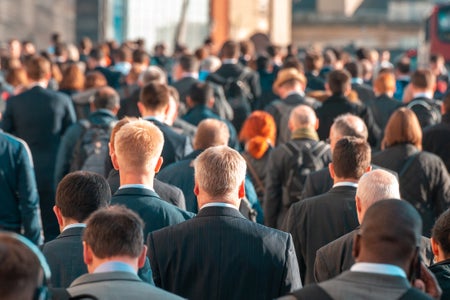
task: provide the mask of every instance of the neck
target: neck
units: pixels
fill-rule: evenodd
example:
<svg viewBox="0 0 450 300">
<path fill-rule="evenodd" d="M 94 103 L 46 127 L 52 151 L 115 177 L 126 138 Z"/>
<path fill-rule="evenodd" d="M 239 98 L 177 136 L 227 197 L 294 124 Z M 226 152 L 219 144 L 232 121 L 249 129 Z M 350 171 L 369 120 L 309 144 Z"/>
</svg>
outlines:
<svg viewBox="0 0 450 300">
<path fill-rule="evenodd" d="M 209 203 L 224 203 L 232 205 L 239 209 L 240 203 L 240 199 L 237 197 L 215 197 L 203 196 L 199 194 L 198 196 L 197 194 L 198 207 L 200 208 Z"/>
<path fill-rule="evenodd" d="M 148 110 L 141 114 L 143 118 L 153 117 L 161 120 L 165 120 L 165 116 L 166 117 L 164 112 L 160 112 Z"/>
<path fill-rule="evenodd" d="M 358 179 L 350 178 L 340 178 L 336 177 L 333 179 L 334 183 L 335 184 L 341 182 L 347 182 L 358 183 L 359 180 Z"/>
<path fill-rule="evenodd" d="M 120 180 L 120 186 L 126 185 L 129 184 L 142 184 L 150 187 L 153 188 L 153 184 L 155 173 L 153 172 L 138 173 L 134 170 L 129 171 L 125 171 L 119 170 Z"/>
<path fill-rule="evenodd" d="M 63 216 L 61 221 L 62 221 L 60 225 L 60 232 L 62 232 L 66 226 L 73 224 L 82 223 L 78 221 L 77 220 L 69 218 L 64 218 Z"/>
<path fill-rule="evenodd" d="M 138 268 L 138 258 L 134 258 L 127 256 L 116 256 L 105 258 L 99 258 L 94 256 L 91 263 L 87 266 L 89 274 L 90 273 L 92 273 L 101 265 L 108 262 L 121 262 L 130 265 L 136 272 L 137 274 Z"/>
</svg>

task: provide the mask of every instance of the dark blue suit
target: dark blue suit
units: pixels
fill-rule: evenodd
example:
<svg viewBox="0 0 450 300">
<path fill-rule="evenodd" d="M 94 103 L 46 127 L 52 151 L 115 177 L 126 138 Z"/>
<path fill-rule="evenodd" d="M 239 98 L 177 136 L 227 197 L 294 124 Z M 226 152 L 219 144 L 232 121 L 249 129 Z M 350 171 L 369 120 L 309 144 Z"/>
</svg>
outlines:
<svg viewBox="0 0 450 300">
<path fill-rule="evenodd" d="M 148 254 L 156 285 L 166 290 L 190 299 L 274 299 L 302 286 L 301 285 L 292 239 L 289 234 L 254 223 L 246 219 L 235 209 L 227 207 L 207 207 L 202 209 L 196 217 L 180 224 L 151 233 L 148 237 Z"/>
<path fill-rule="evenodd" d="M 40 86 L 35 86 L 29 90 L 8 99 L 3 121 L 2 126 L 4 130 L 23 139 L 29 146 L 32 153 L 35 166 L 36 177 L 40 199 L 41 212 L 44 229 L 45 237 L 47 241 L 52 239 L 59 234 L 59 227 L 52 210 L 54 203 L 54 196 L 55 192 L 54 177 L 55 159 L 62 135 L 71 124 L 75 122 L 75 114 L 71 100 L 68 96 L 51 90 L 45 89 Z"/>
<path fill-rule="evenodd" d="M 168 203 L 163 200 L 153 191 L 147 189 L 141 188 L 128 187 L 119 189 L 112 197 L 111 201 L 111 205 L 123 205 L 137 213 L 143 220 L 145 224 L 144 235 L 146 237 L 148 233 L 162 228 L 183 222 L 195 216 L 194 214 L 182 210 L 173 205 Z"/>
</svg>

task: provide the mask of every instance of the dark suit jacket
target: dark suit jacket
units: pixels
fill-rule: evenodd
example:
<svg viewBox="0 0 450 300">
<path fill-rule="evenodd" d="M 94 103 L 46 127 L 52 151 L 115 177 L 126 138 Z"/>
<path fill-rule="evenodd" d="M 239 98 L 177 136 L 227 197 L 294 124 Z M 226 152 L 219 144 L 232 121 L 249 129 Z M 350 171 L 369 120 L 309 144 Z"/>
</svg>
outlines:
<svg viewBox="0 0 450 300">
<path fill-rule="evenodd" d="M 351 267 L 355 262 L 352 252 L 353 243 L 354 237 L 358 230 L 353 231 L 348 233 L 320 248 L 316 253 L 316 257 L 314 267 L 314 277 L 316 282 L 321 282 L 332 278 L 351 268 Z M 421 244 L 421 257 L 423 262 L 427 265 L 431 264 L 434 256 L 431 250 L 430 238 L 422 237 Z"/>
<path fill-rule="evenodd" d="M 4 130 L 24 140 L 29 145 L 33 158 L 37 184 L 40 200 L 41 212 L 45 236 L 46 240 L 51 240 L 59 234 L 59 227 L 52 210 L 54 203 L 54 195 L 55 191 L 54 178 L 55 159 L 62 135 L 71 124 L 75 122 L 75 113 L 70 99 L 67 95 L 43 88 L 40 86 L 36 86 L 16 96 L 9 98 L 7 102 L 7 106 L 3 118 L 2 126 Z"/>
<path fill-rule="evenodd" d="M 192 151 L 192 147 L 191 140 L 187 137 L 177 133 L 168 125 L 157 120 L 152 118 L 147 118 L 147 120 L 151 122 L 159 128 L 162 132 L 164 136 L 164 144 L 161 156 L 163 157 L 163 164 L 162 168 L 173 162 L 177 161 L 181 159 Z"/>
<path fill-rule="evenodd" d="M 151 233 L 148 238 L 148 252 L 154 276 L 155 284 L 164 289 L 190 299 L 272 299 L 301 287 L 291 236 L 286 233 L 265 227 L 247 220 L 236 209 L 225 207 L 208 207 L 201 210 L 196 217 L 184 223 Z"/>
<path fill-rule="evenodd" d="M 44 244 L 42 247 L 42 251 L 49 265 L 51 272 L 51 279 L 52 287 L 62 287 L 66 288 L 78 277 L 88 272 L 83 260 L 82 233 L 84 229 L 83 227 L 73 227 L 65 230 L 54 240 Z"/>
<path fill-rule="evenodd" d="M 422 144 L 423 146 L 423 150 L 431 152 L 437 155 L 442 159 L 446 166 L 448 171 L 450 172 L 450 116 L 450 112 L 442 116 L 442 123 L 426 128 L 423 132 L 423 139 Z"/>
<path fill-rule="evenodd" d="M 112 196 L 111 205 L 123 205 L 137 213 L 143 220 L 145 224 L 144 236 L 153 231 L 169 226 L 183 222 L 191 218 L 196 215 L 189 212 L 184 211 L 164 201 L 154 192 L 146 189 L 138 188 L 121 188 Z"/>
<path fill-rule="evenodd" d="M 374 119 L 380 129 L 384 131 L 387 123 L 390 117 L 394 111 L 403 106 L 401 102 L 393 98 L 391 98 L 385 94 L 384 94 L 372 99 L 366 103 L 373 113 Z"/>
<path fill-rule="evenodd" d="M 127 98 L 121 99 L 120 104 L 120 108 L 117 114 L 117 118 L 121 119 L 126 116 L 133 117 L 140 117 L 141 115 L 138 108 L 137 104 L 139 101 L 140 94 L 141 90 L 141 88 L 136 89 L 138 90 L 133 91 L 131 95 Z"/>
<path fill-rule="evenodd" d="M 362 103 L 366 103 L 370 100 L 376 97 L 372 89 L 372 87 L 366 84 L 357 83 L 353 83 L 352 85 L 352 89 L 357 93 L 359 99 Z"/>
<path fill-rule="evenodd" d="M 301 276 L 305 284 L 314 283 L 314 278 L 313 271 L 316 252 L 319 248 L 347 233 L 355 229 L 359 224 L 357 218 L 355 200 L 356 188 L 348 186 L 333 187 L 329 192 L 318 196 L 303 200 L 292 205 L 287 215 L 285 226 L 288 233 L 289 231 L 292 235 L 299 265 Z"/>
<path fill-rule="evenodd" d="M 184 77 L 177 81 L 171 84 L 178 91 L 179 95 L 180 102 L 184 107 L 182 112 L 184 113 L 186 110 L 186 106 L 185 108 L 186 103 L 186 99 L 189 94 L 191 87 L 195 84 L 199 82 L 201 82 L 197 79 L 189 76 L 185 77 Z"/>
</svg>

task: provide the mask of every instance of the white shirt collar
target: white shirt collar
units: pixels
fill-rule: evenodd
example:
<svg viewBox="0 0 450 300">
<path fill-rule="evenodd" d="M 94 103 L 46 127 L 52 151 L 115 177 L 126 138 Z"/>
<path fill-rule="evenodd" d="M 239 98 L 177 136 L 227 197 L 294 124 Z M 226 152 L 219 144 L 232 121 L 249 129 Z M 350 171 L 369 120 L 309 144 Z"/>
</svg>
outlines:
<svg viewBox="0 0 450 300">
<path fill-rule="evenodd" d="M 356 263 L 352 266 L 350 270 L 354 272 L 358 272 L 373 273 L 387 275 L 395 276 L 399 276 L 405 278 L 407 278 L 406 274 L 403 269 L 397 266 L 389 264 L 370 263 L 364 262 L 360 262 L 362 263 Z"/>
<path fill-rule="evenodd" d="M 204 205 L 199 209 L 202 209 L 208 207 L 225 207 L 232 208 L 238 210 L 238 208 L 237 207 L 233 205 L 228 203 L 218 202 L 212 202 Z"/>
<path fill-rule="evenodd" d="M 222 60 L 222 64 L 234 64 L 238 63 L 238 60 L 233 58 L 234 59 L 224 59 Z"/>
<path fill-rule="evenodd" d="M 72 223 L 74 224 L 70 224 L 64 227 L 62 231 L 64 231 L 71 228 L 75 228 L 79 227 L 84 228 L 86 227 L 86 224 L 84 223 Z"/>
<path fill-rule="evenodd" d="M 413 99 L 416 98 L 422 97 L 424 98 L 433 99 L 433 97 L 432 93 L 424 92 L 419 92 L 421 93 L 417 93 L 413 94 Z"/>
<path fill-rule="evenodd" d="M 119 189 L 128 188 L 137 188 L 144 189 L 152 191 L 154 191 L 154 189 L 147 185 L 143 184 L 126 184 L 121 186 L 120 185 Z"/>
<path fill-rule="evenodd" d="M 47 88 L 48 84 L 47 82 L 43 81 L 35 81 L 37 82 L 33 82 L 28 85 L 28 88 L 31 89 L 35 87 L 35 86 L 39 86 L 45 89 Z"/>
<path fill-rule="evenodd" d="M 196 79 L 198 79 L 198 73 L 192 72 L 184 72 L 183 74 L 182 72 L 181 78 L 184 78 L 188 77 Z"/>
<path fill-rule="evenodd" d="M 297 94 L 303 97 L 305 96 L 305 93 L 302 91 L 298 91 L 294 90 L 288 93 L 287 94 L 285 98 L 289 97 L 289 96 Z"/>
<path fill-rule="evenodd" d="M 333 187 L 334 189 L 334 187 L 345 186 L 353 187 L 357 188 L 358 186 L 358 184 L 353 182 L 348 182 L 342 181 L 344 182 L 339 182 L 334 184 Z"/>
</svg>

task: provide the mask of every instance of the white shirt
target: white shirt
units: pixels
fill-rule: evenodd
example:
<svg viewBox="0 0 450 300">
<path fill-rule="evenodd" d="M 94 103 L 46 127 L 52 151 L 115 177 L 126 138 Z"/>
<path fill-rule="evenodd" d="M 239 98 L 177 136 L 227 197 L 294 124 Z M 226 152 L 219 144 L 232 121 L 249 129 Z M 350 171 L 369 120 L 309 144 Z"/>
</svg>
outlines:
<svg viewBox="0 0 450 300">
<path fill-rule="evenodd" d="M 141 184 L 127 184 L 120 186 L 119 189 L 128 188 L 137 188 L 149 190 L 154 192 L 154 189 L 147 185 Z"/>
<path fill-rule="evenodd" d="M 345 182 L 339 182 L 334 184 L 333 187 L 334 189 L 334 187 L 345 186 L 353 187 L 357 188 L 358 186 L 358 184 L 353 182 L 347 182 L 343 181 Z"/>
<path fill-rule="evenodd" d="M 232 208 L 238 210 L 238 208 L 237 207 L 233 205 L 228 203 L 218 202 L 212 202 L 204 205 L 199 209 L 202 209 L 208 207 L 225 207 Z"/>
<path fill-rule="evenodd" d="M 354 272 L 360 272 L 371 273 L 387 275 L 395 276 L 399 276 L 405 278 L 407 278 L 406 274 L 403 269 L 397 266 L 389 264 L 370 263 L 364 262 L 360 262 L 362 263 L 356 263 L 352 266 L 350 270 Z"/>
</svg>

